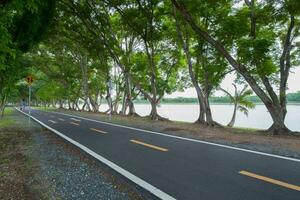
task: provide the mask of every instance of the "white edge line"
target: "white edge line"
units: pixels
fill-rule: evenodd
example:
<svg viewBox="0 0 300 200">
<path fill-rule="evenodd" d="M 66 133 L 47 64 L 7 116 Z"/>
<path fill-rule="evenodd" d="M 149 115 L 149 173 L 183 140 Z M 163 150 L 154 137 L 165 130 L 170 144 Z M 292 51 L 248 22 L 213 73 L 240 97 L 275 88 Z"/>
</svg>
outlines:
<svg viewBox="0 0 300 200">
<path fill-rule="evenodd" d="M 112 162 L 96 153 L 90 149 L 70 138 L 66 136 L 60 132 L 50 127 L 32 116 L 30 116 L 26 113 L 22 111 L 17 108 L 15 108 L 15 109 L 24 114 L 30 117 L 37 122 L 49 130 L 53 132 L 84 151 L 95 158 L 108 166 L 122 175 L 135 183 L 148 191 L 159 198 L 165 200 L 176 200 L 175 198 L 162 191 L 154 186 L 150 184 L 138 177 L 128 171 L 124 169 Z"/>
<path fill-rule="evenodd" d="M 82 121 L 74 118 L 70 118 L 71 120 L 79 122 L 80 121 Z"/>
<path fill-rule="evenodd" d="M 282 156 L 274 154 L 266 153 L 258 151 L 245 149 L 242 148 L 225 145 L 220 144 L 206 141 L 189 138 L 187 138 L 179 136 L 171 135 L 163 133 L 153 131 L 145 130 L 138 128 L 130 127 L 122 125 L 115 124 L 87 118 L 69 114 L 59 112 L 51 111 L 42 111 L 45 112 L 54 113 L 63 115 L 67 116 L 76 117 L 80 119 L 82 119 L 95 122 L 109 125 L 117 127 L 127 128 L 128 129 L 140 131 L 154 134 L 183 140 L 200 143 L 216 146 L 235 150 L 242 151 L 255 154 L 261 155 L 278 158 L 291 161 L 300 162 L 300 159 L 292 158 L 284 156 Z"/>
</svg>

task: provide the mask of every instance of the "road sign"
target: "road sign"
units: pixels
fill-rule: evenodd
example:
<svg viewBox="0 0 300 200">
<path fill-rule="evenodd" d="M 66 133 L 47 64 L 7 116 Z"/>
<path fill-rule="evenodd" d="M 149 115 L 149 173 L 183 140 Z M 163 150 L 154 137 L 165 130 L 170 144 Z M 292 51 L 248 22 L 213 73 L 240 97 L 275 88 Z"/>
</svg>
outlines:
<svg viewBox="0 0 300 200">
<path fill-rule="evenodd" d="M 32 84 L 33 80 L 33 76 L 32 75 L 28 75 L 26 78 L 27 83 L 30 85 Z"/>
<path fill-rule="evenodd" d="M 29 96 L 28 101 L 29 115 L 31 115 L 31 109 L 30 105 L 31 101 L 31 85 L 33 81 L 34 80 L 32 75 L 28 75 L 26 78 L 26 80 L 29 86 Z"/>
</svg>

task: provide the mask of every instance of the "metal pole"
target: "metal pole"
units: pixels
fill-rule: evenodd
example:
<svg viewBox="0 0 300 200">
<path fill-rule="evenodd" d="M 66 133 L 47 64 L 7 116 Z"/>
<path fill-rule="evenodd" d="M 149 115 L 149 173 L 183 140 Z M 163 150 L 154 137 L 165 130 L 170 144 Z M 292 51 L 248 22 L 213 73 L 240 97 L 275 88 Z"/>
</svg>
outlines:
<svg viewBox="0 0 300 200">
<path fill-rule="evenodd" d="M 31 99 L 31 85 L 29 85 L 29 99 L 28 103 L 29 109 L 29 115 L 31 115 L 31 105 L 30 107 Z"/>
</svg>

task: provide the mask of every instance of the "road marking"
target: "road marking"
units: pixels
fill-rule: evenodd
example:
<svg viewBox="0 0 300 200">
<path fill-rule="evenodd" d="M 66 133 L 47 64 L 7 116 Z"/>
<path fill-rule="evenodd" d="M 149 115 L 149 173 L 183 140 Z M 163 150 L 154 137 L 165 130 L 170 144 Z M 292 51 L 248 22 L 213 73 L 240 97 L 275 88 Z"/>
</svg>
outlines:
<svg viewBox="0 0 300 200">
<path fill-rule="evenodd" d="M 61 121 L 65 121 L 65 120 L 61 118 L 57 118 Z"/>
<path fill-rule="evenodd" d="M 74 121 L 80 122 L 81 120 L 73 118 L 69 118 Z"/>
<path fill-rule="evenodd" d="M 69 123 L 77 126 L 81 125 L 79 124 L 74 122 L 71 122 Z"/>
<path fill-rule="evenodd" d="M 90 155 L 106 165 L 119 173 L 130 180 L 148 191 L 157 197 L 163 200 L 176 200 L 175 198 L 166 193 L 145 181 L 137 176 L 133 174 L 121 167 L 102 156 L 93 151 L 85 146 L 68 137 L 62 133 L 54 129 L 40 121 L 34 117 L 16 108 L 17 110 L 25 115 L 30 117 L 37 122 L 49 130 L 53 132 L 69 142 L 73 144 L 81 149 Z"/>
<path fill-rule="evenodd" d="M 240 171 L 239 174 L 240 174 L 254 178 L 277 185 L 291 189 L 295 190 L 300 191 L 300 186 L 298 186 L 287 183 L 277 180 L 263 176 L 255 174 L 250 172 L 244 171 Z"/>
<path fill-rule="evenodd" d="M 193 142 L 220 147 L 235 150 L 241 151 L 249 153 L 271 157 L 276 158 L 292 161 L 296 162 L 300 162 L 300 159 L 283 156 L 253 150 L 245 149 L 237 147 L 210 142 L 205 141 L 197 139 L 188 138 L 179 136 L 171 135 L 169 134 L 152 131 L 122 125 L 110 123 L 84 117 L 77 116 L 69 114 L 59 112 L 51 111 L 43 111 L 46 112 L 53 113 L 71 117 L 76 117 L 81 119 L 98 123 L 103 124 L 110 125 L 115 127 L 119 127 L 137 131 L 141 132 L 150 133 L 157 135 L 183 140 Z"/>
<path fill-rule="evenodd" d="M 90 130 L 95 131 L 97 132 L 106 134 L 107 132 L 97 129 L 93 128 L 90 128 Z"/>
<path fill-rule="evenodd" d="M 56 124 L 58 122 L 51 120 L 47 120 L 50 122 Z"/>
<path fill-rule="evenodd" d="M 52 115 L 49 116 L 52 118 L 54 118 L 54 116 Z"/>
<path fill-rule="evenodd" d="M 168 149 L 153 145 L 145 143 L 140 141 L 134 140 L 130 140 L 131 142 L 145 146 L 151 148 L 161 151 L 165 152 L 169 150 Z"/>
</svg>

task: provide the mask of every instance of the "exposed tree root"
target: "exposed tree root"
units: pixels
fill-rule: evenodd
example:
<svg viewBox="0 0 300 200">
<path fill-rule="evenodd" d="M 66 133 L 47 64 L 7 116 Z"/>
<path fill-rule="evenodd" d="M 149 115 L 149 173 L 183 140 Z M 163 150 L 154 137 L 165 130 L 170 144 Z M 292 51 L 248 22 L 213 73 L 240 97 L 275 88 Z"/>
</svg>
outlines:
<svg viewBox="0 0 300 200">
<path fill-rule="evenodd" d="M 214 121 L 210 123 L 207 122 L 203 120 L 198 119 L 193 123 L 196 124 L 203 125 L 211 127 L 225 127 L 223 125 L 215 121 Z"/>
<path fill-rule="evenodd" d="M 150 115 L 143 117 L 141 118 L 148 118 L 152 120 L 163 121 L 171 121 L 169 119 L 161 116 L 157 114 L 158 115 L 154 116 L 150 114 Z"/>
<path fill-rule="evenodd" d="M 265 131 L 266 132 L 269 134 L 274 135 L 292 136 L 294 135 L 293 131 L 292 131 L 285 126 L 281 127 L 277 127 L 273 124 L 270 128 Z"/>
<path fill-rule="evenodd" d="M 126 116 L 133 117 L 142 117 L 142 116 L 136 113 L 134 113 L 130 114 L 126 115 Z"/>
</svg>

